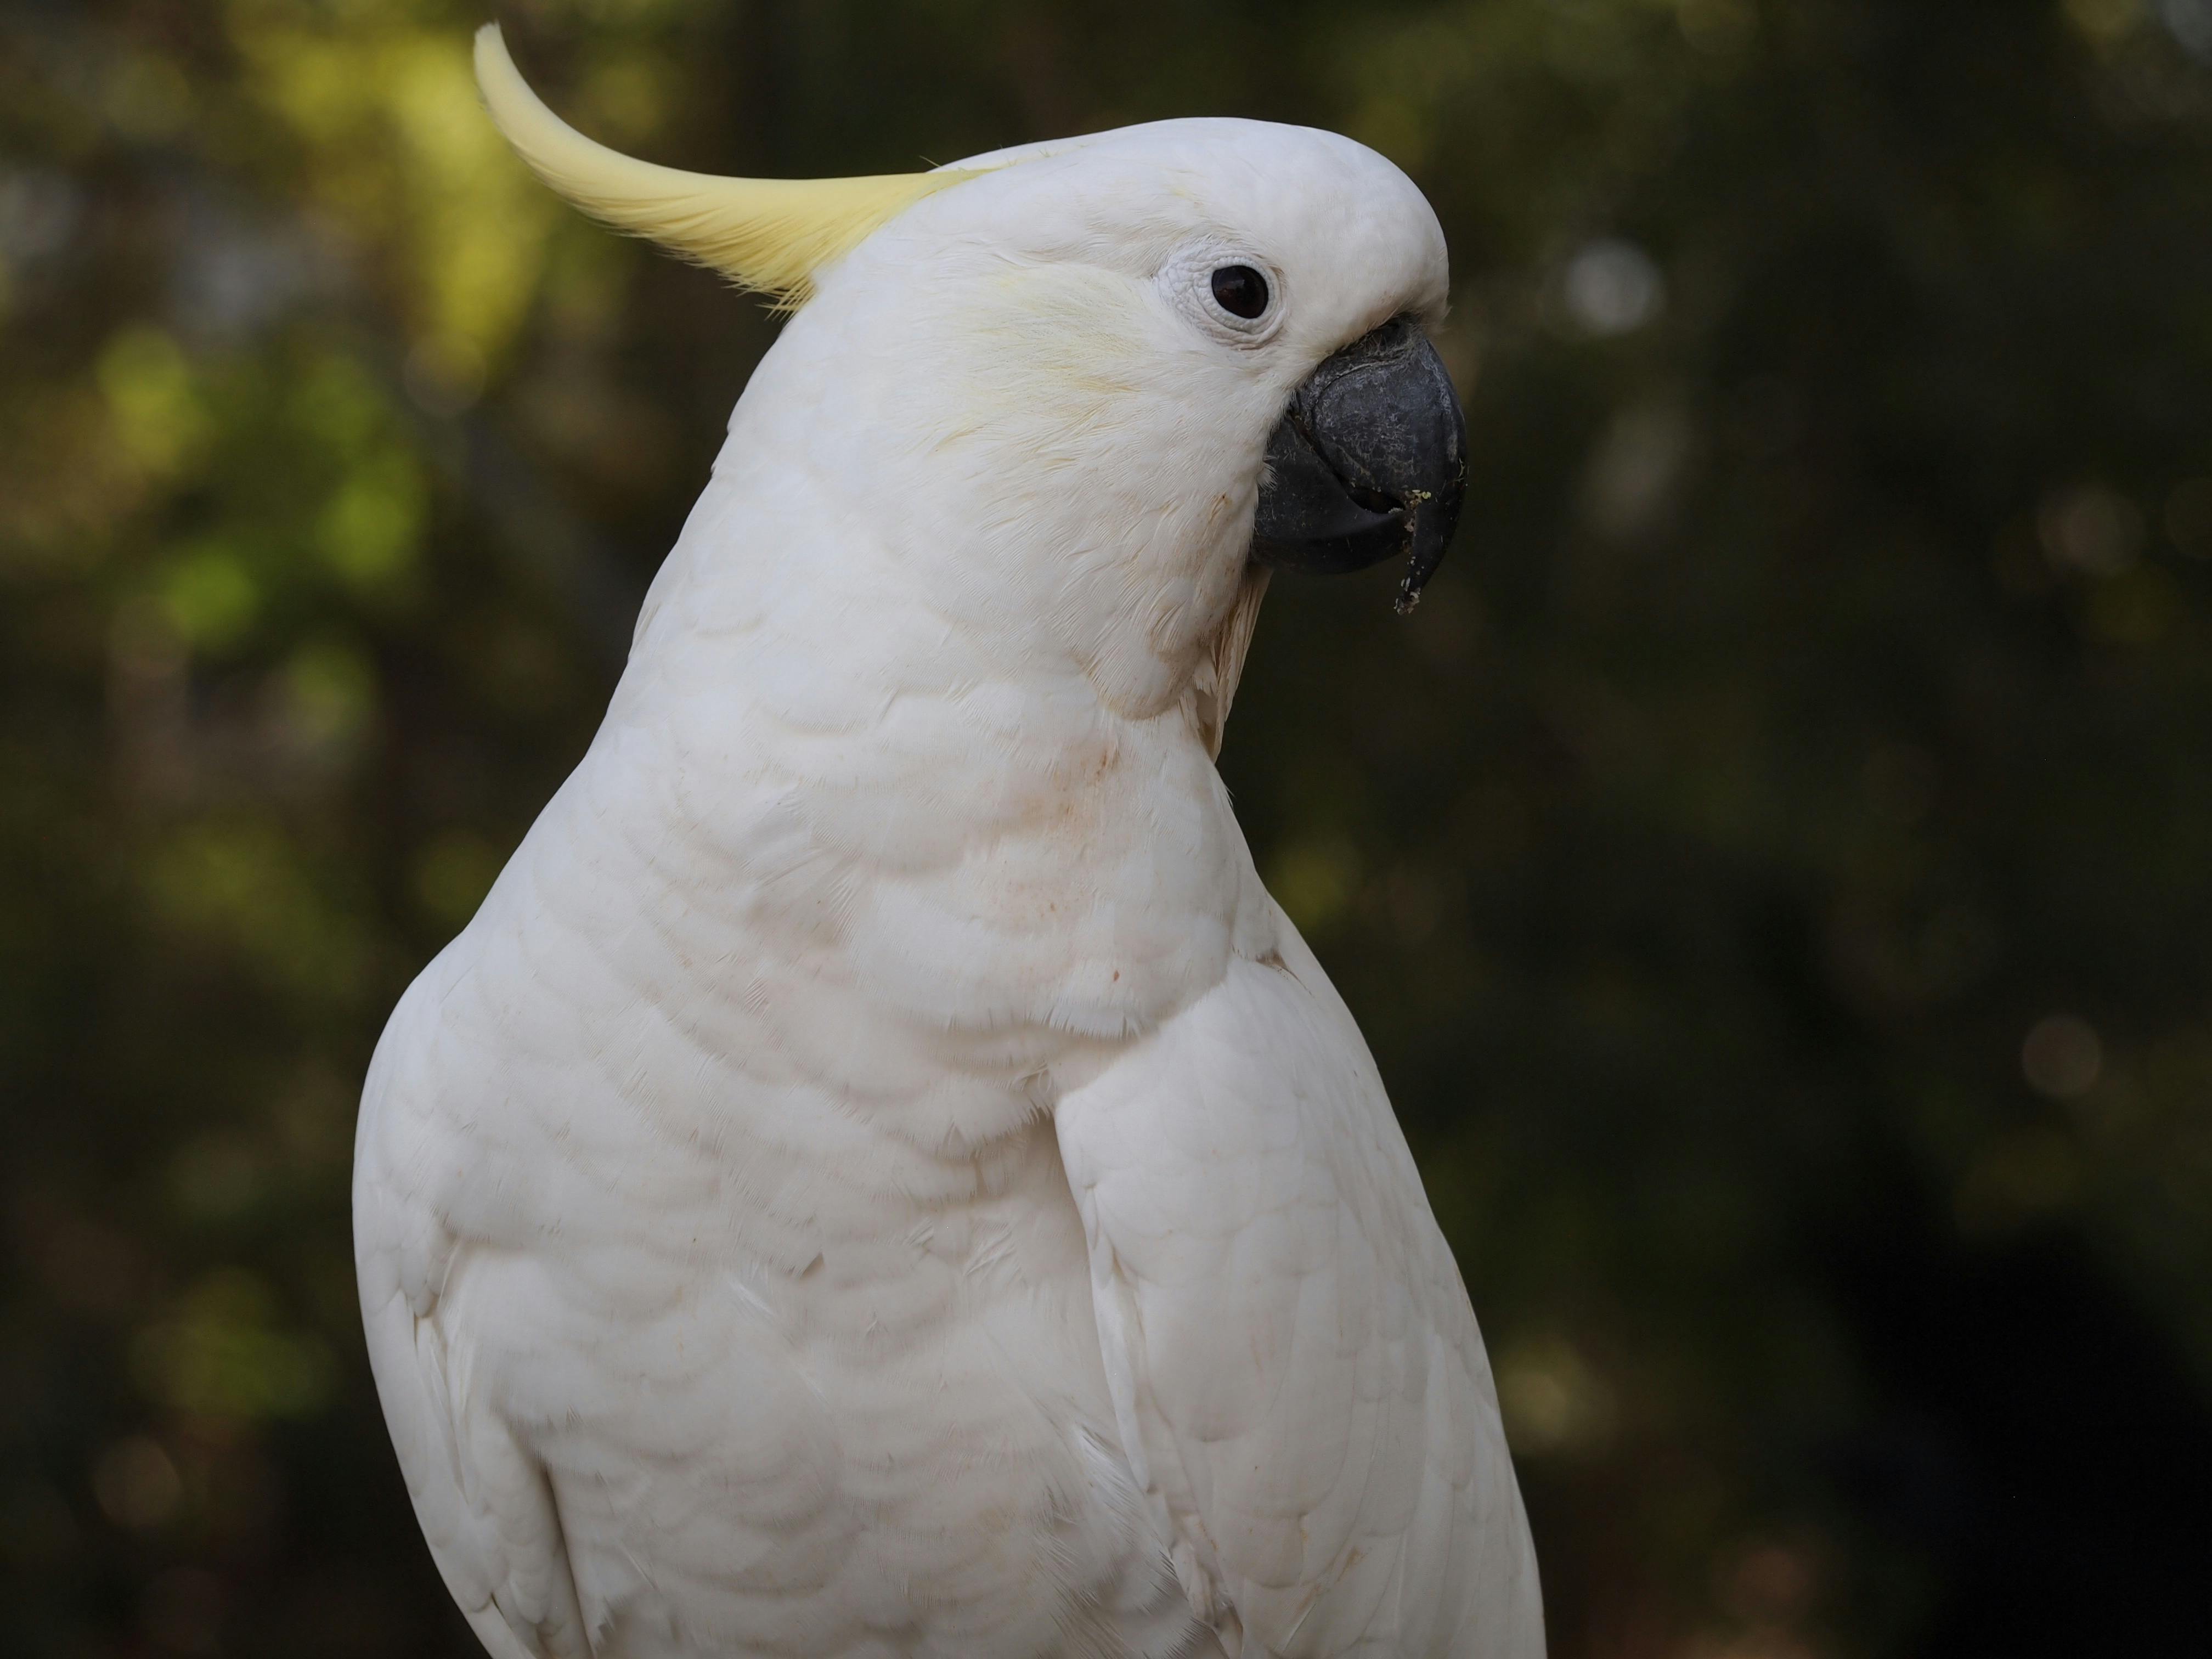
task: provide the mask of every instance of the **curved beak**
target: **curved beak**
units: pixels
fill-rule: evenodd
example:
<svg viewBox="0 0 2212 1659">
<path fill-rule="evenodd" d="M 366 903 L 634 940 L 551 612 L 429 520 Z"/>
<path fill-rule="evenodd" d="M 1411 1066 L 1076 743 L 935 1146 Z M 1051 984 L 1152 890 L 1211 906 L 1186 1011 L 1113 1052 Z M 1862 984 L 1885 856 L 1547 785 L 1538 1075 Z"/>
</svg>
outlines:
<svg viewBox="0 0 2212 1659">
<path fill-rule="evenodd" d="M 1329 573 L 1355 571 L 1403 551 L 1411 556 L 1395 605 L 1401 614 L 1411 610 L 1443 557 L 1458 519 L 1467 480 L 1464 416 L 1443 362 L 1417 323 L 1401 316 L 1327 358 L 1297 389 L 1267 446 L 1251 551 L 1254 560 L 1276 568 Z"/>
</svg>

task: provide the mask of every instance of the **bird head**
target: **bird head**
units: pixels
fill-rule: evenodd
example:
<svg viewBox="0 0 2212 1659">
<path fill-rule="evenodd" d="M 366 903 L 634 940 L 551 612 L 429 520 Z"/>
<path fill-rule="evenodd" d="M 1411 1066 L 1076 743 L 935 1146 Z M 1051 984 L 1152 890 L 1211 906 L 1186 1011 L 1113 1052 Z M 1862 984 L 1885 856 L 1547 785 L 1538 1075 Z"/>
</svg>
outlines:
<svg viewBox="0 0 2212 1659">
<path fill-rule="evenodd" d="M 1044 626 L 1119 704 L 1161 704 L 1210 661 L 1267 568 L 1342 572 L 1405 555 L 1399 607 L 1409 608 L 1444 555 L 1464 490 L 1467 447 L 1460 404 L 1426 331 L 1445 307 L 1448 263 L 1441 228 L 1420 191 L 1389 161 L 1347 138 L 1310 129 L 1235 119 L 1180 119 L 992 153 L 927 173 L 829 180 L 753 180 L 682 173 L 619 156 L 562 125 L 522 82 L 494 26 L 477 36 L 478 78 L 500 128 L 544 180 L 588 213 L 708 265 L 794 314 L 735 415 L 724 465 L 745 468 L 741 446 L 804 473 L 804 489 L 896 549 L 894 562 L 924 570 L 933 611 Z"/>
</svg>

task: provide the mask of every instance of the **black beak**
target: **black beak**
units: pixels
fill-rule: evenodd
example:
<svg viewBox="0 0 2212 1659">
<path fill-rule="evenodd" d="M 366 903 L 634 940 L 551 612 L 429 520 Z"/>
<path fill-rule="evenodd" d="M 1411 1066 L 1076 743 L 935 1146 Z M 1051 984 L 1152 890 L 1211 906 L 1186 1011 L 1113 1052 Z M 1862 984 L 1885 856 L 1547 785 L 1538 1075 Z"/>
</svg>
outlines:
<svg viewBox="0 0 2212 1659">
<path fill-rule="evenodd" d="M 1250 556 L 1264 564 L 1289 569 L 1334 573 L 1360 569 L 1402 551 L 1412 556 L 1395 603 L 1400 613 L 1411 610 L 1442 561 L 1458 520 L 1467 478 L 1464 416 L 1443 362 L 1416 322 L 1401 316 L 1326 359 L 1297 391 L 1267 446 Z"/>
</svg>

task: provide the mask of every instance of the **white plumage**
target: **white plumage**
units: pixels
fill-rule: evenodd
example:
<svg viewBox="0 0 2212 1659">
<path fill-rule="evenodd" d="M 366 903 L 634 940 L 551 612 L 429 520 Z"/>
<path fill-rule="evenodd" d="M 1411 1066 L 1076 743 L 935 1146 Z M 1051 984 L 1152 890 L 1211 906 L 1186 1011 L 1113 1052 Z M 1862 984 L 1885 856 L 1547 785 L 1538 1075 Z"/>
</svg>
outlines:
<svg viewBox="0 0 2212 1659">
<path fill-rule="evenodd" d="M 1226 1654 L 1528 1659 L 1543 1650 L 1534 1566 L 1475 1320 L 1363 1041 L 1320 968 L 1258 880 L 1212 760 L 1262 584 L 1245 562 L 1265 443 L 1287 397 L 1322 359 L 1395 315 L 1442 308 L 1445 255 L 1433 215 L 1395 167 L 1348 140 L 1299 129 L 1200 119 L 979 158 L 973 176 L 903 205 L 824 266 L 738 404 L 713 478 L 654 586 L 605 724 L 466 928 L 408 991 L 375 1055 L 358 1131 L 356 1229 L 369 1349 L 410 1493 L 446 1582 L 494 1655 L 985 1659 Z M 1274 315 L 1243 331 L 1206 312 L 1203 273 L 1231 257 L 1270 273 Z"/>
</svg>

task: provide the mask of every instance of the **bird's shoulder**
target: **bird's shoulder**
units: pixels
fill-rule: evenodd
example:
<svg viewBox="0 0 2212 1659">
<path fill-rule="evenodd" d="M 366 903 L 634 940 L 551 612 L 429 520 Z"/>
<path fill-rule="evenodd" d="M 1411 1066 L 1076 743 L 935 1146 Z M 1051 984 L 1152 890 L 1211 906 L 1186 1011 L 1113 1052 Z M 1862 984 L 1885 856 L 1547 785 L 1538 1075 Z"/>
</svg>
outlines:
<svg viewBox="0 0 2212 1659">
<path fill-rule="evenodd" d="M 1086 1228 L 1101 1338 L 1123 1437 L 1175 1547 L 1176 1570 L 1212 1622 L 1271 1652 L 1349 1653 L 1370 1642 L 1407 1655 L 1526 1656 L 1542 1650 L 1534 1563 L 1488 1366 L 1468 1299 L 1364 1039 L 1312 954 L 1279 911 L 1272 948 L 1233 961 L 1219 985 L 1058 1103 L 1056 1121 L 1067 1174 Z"/>
</svg>

